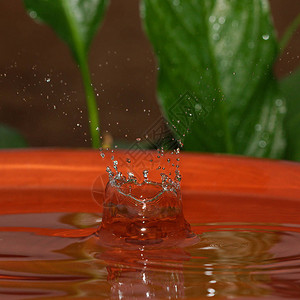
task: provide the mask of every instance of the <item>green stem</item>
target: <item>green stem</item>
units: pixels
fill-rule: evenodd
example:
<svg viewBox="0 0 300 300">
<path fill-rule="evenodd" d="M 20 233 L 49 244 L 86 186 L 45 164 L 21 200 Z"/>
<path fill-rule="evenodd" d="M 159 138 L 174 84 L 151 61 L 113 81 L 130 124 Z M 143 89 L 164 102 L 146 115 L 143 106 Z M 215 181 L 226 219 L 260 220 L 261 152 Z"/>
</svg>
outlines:
<svg viewBox="0 0 300 300">
<path fill-rule="evenodd" d="M 292 22 L 287 29 L 284 34 L 280 42 L 280 56 L 286 48 L 291 38 L 299 26 L 300 24 L 300 13 Z"/>
<path fill-rule="evenodd" d="M 88 111 L 89 119 L 90 131 L 92 142 L 92 147 L 96 149 L 98 149 L 100 146 L 99 131 L 100 133 L 99 126 L 99 118 L 98 114 L 97 103 L 91 81 L 89 69 L 87 61 L 87 59 L 82 58 L 84 59 L 80 59 L 80 64 L 79 66 L 82 78 L 85 91 L 87 107 Z"/>
<path fill-rule="evenodd" d="M 90 132 L 92 141 L 92 147 L 96 149 L 100 147 L 100 143 L 99 136 L 100 132 L 99 127 L 99 119 L 98 115 L 97 104 L 91 81 L 86 52 L 80 37 L 78 29 L 71 14 L 72 10 L 70 6 L 69 7 L 70 2 L 66 0 L 62 0 L 61 3 L 64 9 L 65 15 L 68 21 L 69 26 L 72 37 L 74 41 L 75 49 L 75 58 L 78 62 L 85 91 L 87 107 L 88 111 L 90 128 Z"/>
</svg>

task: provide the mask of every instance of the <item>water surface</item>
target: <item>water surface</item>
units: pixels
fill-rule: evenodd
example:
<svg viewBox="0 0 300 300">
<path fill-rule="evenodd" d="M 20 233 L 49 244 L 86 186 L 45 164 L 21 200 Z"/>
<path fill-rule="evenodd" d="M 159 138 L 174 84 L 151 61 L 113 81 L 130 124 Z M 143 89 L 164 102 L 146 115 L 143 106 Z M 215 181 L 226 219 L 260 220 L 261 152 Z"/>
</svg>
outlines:
<svg viewBox="0 0 300 300">
<path fill-rule="evenodd" d="M 69 296 L 85 299 L 133 299 L 220 298 L 249 299 L 260 297 L 267 299 L 300 299 L 300 225 L 293 224 L 224 222 L 214 223 L 192 223 L 192 230 L 199 235 L 199 242 L 191 247 L 148 250 L 142 246 L 134 250 L 110 249 L 101 247 L 94 233 L 101 220 L 101 215 L 96 212 L 84 213 L 58 212 L 60 213 L 14 213 L 0 215 L 0 294 L 3 299 L 59 299 Z"/>
</svg>

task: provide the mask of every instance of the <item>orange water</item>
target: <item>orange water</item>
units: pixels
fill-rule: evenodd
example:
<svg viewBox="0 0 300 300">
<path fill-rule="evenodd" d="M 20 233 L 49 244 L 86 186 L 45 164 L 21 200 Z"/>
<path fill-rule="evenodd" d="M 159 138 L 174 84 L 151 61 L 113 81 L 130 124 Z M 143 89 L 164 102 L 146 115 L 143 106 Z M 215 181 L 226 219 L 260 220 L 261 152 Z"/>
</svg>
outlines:
<svg viewBox="0 0 300 300">
<path fill-rule="evenodd" d="M 254 197 L 237 197 L 222 195 L 184 195 L 183 200 L 186 219 L 192 223 L 192 231 L 198 234 L 199 242 L 191 247 L 176 247 L 148 250 L 142 245 L 135 249 L 103 248 L 95 233 L 101 221 L 101 214 L 96 211 L 80 213 L 71 211 L 71 205 L 64 205 L 71 200 L 72 192 L 63 200 L 63 192 L 58 199 L 53 192 L 47 203 L 51 209 L 51 202 L 61 201 L 61 212 L 31 212 L 24 200 L 24 214 L 19 206 L 15 212 L 2 210 L 0 217 L 0 299 L 63 299 L 68 296 L 76 297 L 80 299 L 134 299 L 219 298 L 250 299 L 260 297 L 267 299 L 300 299 L 300 218 L 298 214 L 300 210 L 300 202 L 284 199 L 258 199 Z M 8 193 L 6 200 L 1 196 L 1 204 L 11 200 Z M 81 201 L 90 201 L 83 193 Z M 74 197 L 80 197 L 78 192 L 74 192 Z"/>
<path fill-rule="evenodd" d="M 132 249 L 138 246 L 145 246 L 147 249 L 152 248 L 163 248 L 178 245 L 191 245 L 198 241 L 195 235 L 191 231 L 190 225 L 186 221 L 183 214 L 181 196 L 180 190 L 165 190 L 161 184 L 145 181 L 141 184 L 133 183 L 132 182 L 123 184 L 119 188 L 110 184 L 106 185 L 105 195 L 103 203 L 103 215 L 102 222 L 96 233 L 103 246 L 119 247 Z"/>
</svg>

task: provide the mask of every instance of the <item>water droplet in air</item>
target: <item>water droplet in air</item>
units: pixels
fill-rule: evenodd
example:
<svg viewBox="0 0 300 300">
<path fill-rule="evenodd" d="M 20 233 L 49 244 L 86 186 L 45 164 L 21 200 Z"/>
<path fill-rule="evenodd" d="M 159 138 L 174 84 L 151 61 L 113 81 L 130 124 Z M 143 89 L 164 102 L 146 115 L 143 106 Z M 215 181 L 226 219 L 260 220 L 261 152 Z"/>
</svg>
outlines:
<svg viewBox="0 0 300 300">
<path fill-rule="evenodd" d="M 216 16 L 210 16 L 209 19 L 210 22 L 212 23 L 216 22 Z"/>
<path fill-rule="evenodd" d="M 37 14 L 35 10 L 34 12 L 33 10 L 29 12 L 29 16 L 34 19 L 37 18 Z"/>
<path fill-rule="evenodd" d="M 265 40 L 269 40 L 270 37 L 269 34 L 265 34 L 261 37 Z"/>
<path fill-rule="evenodd" d="M 213 29 L 216 31 L 218 31 L 220 28 L 220 24 L 216 23 L 213 25 Z"/>
<path fill-rule="evenodd" d="M 216 41 L 220 39 L 220 35 L 218 33 L 215 33 L 215 35 L 214 33 L 212 37 L 214 38 L 212 39 Z"/>
<path fill-rule="evenodd" d="M 129 179 L 131 179 L 135 176 L 134 175 L 132 172 L 128 172 Z"/>
<path fill-rule="evenodd" d="M 114 160 L 116 161 L 113 161 L 113 166 L 116 171 L 117 171 L 118 161 Z"/>
<path fill-rule="evenodd" d="M 276 106 L 278 107 L 282 106 L 283 102 L 281 99 L 277 99 L 275 102 Z"/>
<path fill-rule="evenodd" d="M 144 170 L 143 172 L 144 180 L 146 181 L 148 179 L 148 175 L 149 171 L 148 170 Z"/>
<path fill-rule="evenodd" d="M 266 141 L 262 140 L 260 140 L 259 143 L 259 147 L 261 148 L 265 148 L 267 145 Z"/>
<path fill-rule="evenodd" d="M 259 132 L 260 130 L 261 132 L 262 128 L 261 124 L 256 124 L 255 126 L 255 130 Z"/>
<path fill-rule="evenodd" d="M 202 106 L 200 104 L 196 104 L 195 107 L 195 109 L 197 112 L 201 110 Z"/>
<path fill-rule="evenodd" d="M 224 24 L 226 20 L 226 18 L 224 17 L 219 17 L 219 20 L 218 20 L 220 24 Z"/>
</svg>

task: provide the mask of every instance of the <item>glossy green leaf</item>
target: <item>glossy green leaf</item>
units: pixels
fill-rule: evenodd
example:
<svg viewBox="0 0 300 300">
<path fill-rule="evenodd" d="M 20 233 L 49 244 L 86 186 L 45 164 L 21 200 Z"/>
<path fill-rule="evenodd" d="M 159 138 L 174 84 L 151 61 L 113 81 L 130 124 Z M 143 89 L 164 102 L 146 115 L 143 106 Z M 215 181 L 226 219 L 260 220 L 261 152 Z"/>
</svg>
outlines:
<svg viewBox="0 0 300 300">
<path fill-rule="evenodd" d="M 287 136 L 287 150 L 286 157 L 287 159 L 300 161 L 300 108 L 300 69 L 299 69 L 293 73 L 289 76 L 283 79 L 280 84 L 282 92 L 285 96 L 287 103 L 287 113 L 285 121 Z"/>
<path fill-rule="evenodd" d="M 47 24 L 68 44 L 74 56 L 79 64 L 80 64 L 81 57 L 86 55 L 93 38 L 104 15 L 108 0 L 24 0 L 25 5 L 31 17 Z"/>
<path fill-rule="evenodd" d="M 22 136 L 16 130 L 9 127 L 8 126 L 0 125 L 0 148 L 23 148 L 27 146 L 27 144 Z"/>
<path fill-rule="evenodd" d="M 178 0 L 143 0 L 141 11 L 147 33 L 156 53 L 159 67 L 158 82 L 158 95 L 163 111 L 180 138 L 184 139 L 184 149 L 196 151 L 234 153 L 252 156 L 280 158 L 285 148 L 285 141 L 283 129 L 283 120 L 285 112 L 285 104 L 272 73 L 272 67 L 278 52 L 278 45 L 275 36 L 267 0 L 192 0 L 188 1 Z"/>
</svg>

